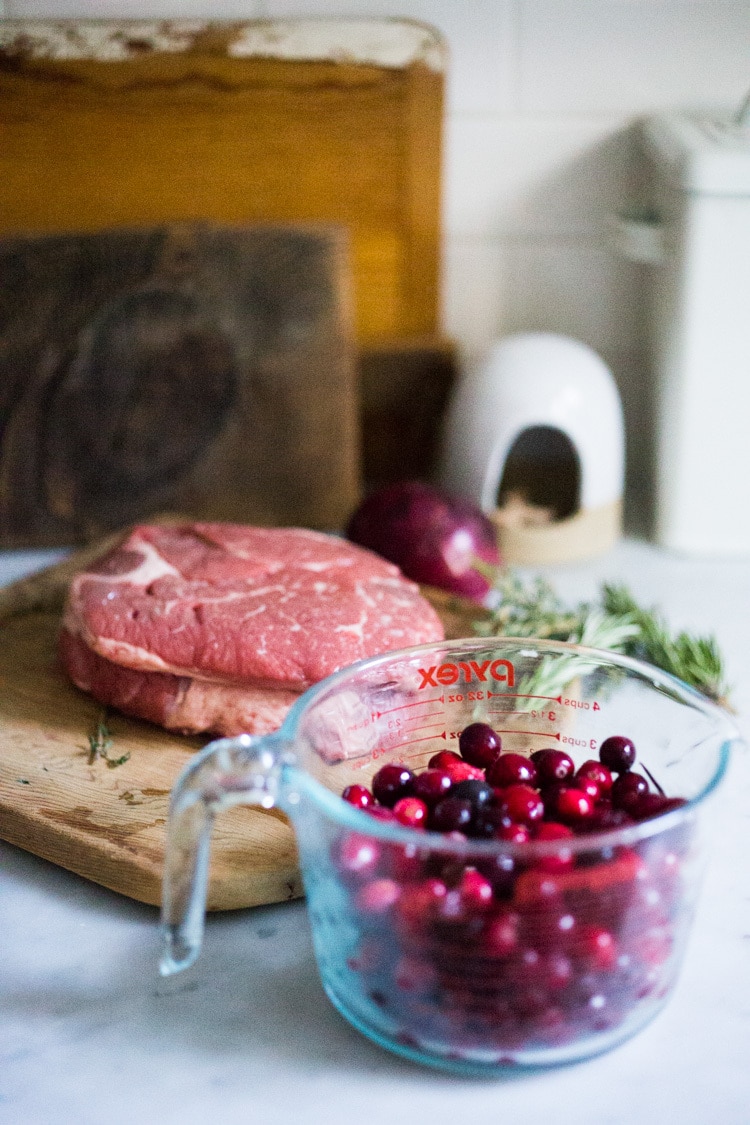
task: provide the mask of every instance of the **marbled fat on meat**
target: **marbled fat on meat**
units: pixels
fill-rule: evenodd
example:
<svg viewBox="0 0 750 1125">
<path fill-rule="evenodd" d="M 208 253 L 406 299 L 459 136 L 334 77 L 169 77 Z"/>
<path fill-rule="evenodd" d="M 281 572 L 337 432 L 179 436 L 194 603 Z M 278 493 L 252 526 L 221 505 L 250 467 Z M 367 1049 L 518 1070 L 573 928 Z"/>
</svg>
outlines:
<svg viewBox="0 0 750 1125">
<path fill-rule="evenodd" d="M 72 581 L 65 610 L 60 646 L 61 661 L 75 684 L 102 702 L 175 730 L 229 734 L 275 730 L 298 694 L 327 675 L 365 656 L 443 638 L 442 624 L 430 605 L 396 567 L 375 555 L 335 537 L 301 529 L 254 528 L 228 524 L 196 523 L 177 527 L 141 526 L 122 545 Z"/>
</svg>

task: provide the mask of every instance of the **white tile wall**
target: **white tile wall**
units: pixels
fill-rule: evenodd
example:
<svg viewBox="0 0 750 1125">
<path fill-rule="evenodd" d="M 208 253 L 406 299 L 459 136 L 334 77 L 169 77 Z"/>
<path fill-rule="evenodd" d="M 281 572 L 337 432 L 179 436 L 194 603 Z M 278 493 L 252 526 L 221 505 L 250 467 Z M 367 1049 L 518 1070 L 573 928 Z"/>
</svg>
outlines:
<svg viewBox="0 0 750 1125">
<path fill-rule="evenodd" d="M 17 18 L 22 17 L 61 19 L 72 18 L 153 19 L 207 18 L 213 15 L 217 18 L 255 18 L 260 15 L 260 0 L 221 0 L 221 4 L 213 5 L 210 0 L 5 0 L 5 16 Z"/>
<path fill-rule="evenodd" d="M 499 238 L 523 234 L 539 237 L 587 237 L 600 232 L 605 217 L 622 206 L 632 194 L 634 141 L 631 130 L 623 128 L 621 118 L 609 115 L 588 119 L 570 117 L 557 119 L 525 118 L 518 115 L 452 115 L 446 124 L 445 225 L 452 236 L 472 239 Z"/>
<path fill-rule="evenodd" d="M 701 104 L 737 104 L 750 84 L 750 0 L 376 0 L 4 0 L 0 0 L 0 14 L 15 16 L 195 17 L 402 16 L 432 23 L 444 33 L 450 49 L 445 152 L 443 317 L 445 330 L 456 337 L 467 360 L 480 354 L 495 336 L 520 329 L 554 329 L 584 340 L 600 351 L 613 370 L 621 388 L 628 423 L 631 483 L 647 473 L 650 387 L 645 354 L 644 268 L 621 261 L 606 242 L 605 217 L 633 197 L 639 173 L 631 127 L 635 116 L 663 108 Z"/>
<path fill-rule="evenodd" d="M 521 3 L 519 101 L 522 112 L 555 115 L 609 112 L 646 113 L 655 106 L 680 106 L 689 103 L 717 103 L 737 99 L 750 81 L 750 3 L 746 0 L 525 0 Z"/>
</svg>

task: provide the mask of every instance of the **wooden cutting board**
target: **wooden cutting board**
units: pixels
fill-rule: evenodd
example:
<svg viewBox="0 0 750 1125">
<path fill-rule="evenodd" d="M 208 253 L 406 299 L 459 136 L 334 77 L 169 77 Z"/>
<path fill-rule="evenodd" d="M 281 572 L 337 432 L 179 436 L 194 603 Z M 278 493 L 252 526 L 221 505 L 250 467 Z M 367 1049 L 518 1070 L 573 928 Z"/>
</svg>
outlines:
<svg viewBox="0 0 750 1125">
<path fill-rule="evenodd" d="M 348 250 L 343 230 L 328 227 L 270 226 L 231 227 L 205 223 L 183 223 L 160 227 L 0 239 L 0 545 L 70 545 L 169 508 L 202 519 L 336 529 L 343 525 L 359 498 L 360 462 Z"/>
<path fill-rule="evenodd" d="M 111 713 L 106 720 L 112 743 L 107 755 L 114 760 L 129 752 L 128 761 L 110 766 L 102 756 L 91 757 L 89 736 L 95 734 L 102 708 L 68 682 L 56 665 L 55 653 L 60 597 L 74 562 L 53 569 L 45 584 L 38 577 L 0 591 L 0 615 L 17 609 L 0 624 L 0 838 L 121 894 L 149 904 L 159 904 L 169 795 L 178 774 L 206 739 L 172 735 L 149 724 Z M 218 817 L 213 836 L 208 909 L 223 910 L 282 901 L 302 894 L 293 832 L 281 813 L 246 807 L 233 809 Z M 471 622 L 479 608 L 437 591 L 425 591 L 439 612 L 450 636 L 471 635 Z"/>
<path fill-rule="evenodd" d="M 232 225 L 336 223 L 349 237 L 356 358 L 361 387 L 362 472 L 367 486 L 433 473 L 445 401 L 456 376 L 456 350 L 439 334 L 440 212 L 445 46 L 436 29 L 404 19 L 294 19 L 243 21 L 11 20 L 0 20 L 0 235 L 77 233 L 198 221 Z M 0 431 L 5 405 L 0 385 Z"/>
<path fill-rule="evenodd" d="M 243 21 L 0 20 L 0 233 L 87 231 L 194 220 L 233 224 L 322 222 L 346 225 L 352 241 L 357 336 L 363 342 L 433 333 L 437 330 L 444 45 L 436 30 L 407 20 L 289 20 Z"/>
</svg>

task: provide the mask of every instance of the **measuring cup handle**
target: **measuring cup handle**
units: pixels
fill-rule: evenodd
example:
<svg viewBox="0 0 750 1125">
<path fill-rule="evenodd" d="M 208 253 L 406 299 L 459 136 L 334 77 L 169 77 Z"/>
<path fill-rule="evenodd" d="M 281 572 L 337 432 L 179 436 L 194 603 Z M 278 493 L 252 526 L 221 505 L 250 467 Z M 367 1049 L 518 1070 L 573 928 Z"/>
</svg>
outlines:
<svg viewBox="0 0 750 1125">
<path fill-rule="evenodd" d="M 208 882 L 210 839 L 215 815 L 222 810 L 238 804 L 247 804 L 270 808 L 276 805 L 280 794 L 283 768 L 292 761 L 288 743 L 278 733 L 259 737 L 245 735 L 217 740 L 205 747 L 180 774 L 172 792 L 168 821 L 162 897 L 163 952 L 160 967 L 161 974 L 167 976 L 187 968 L 197 959 L 202 942 Z"/>
</svg>

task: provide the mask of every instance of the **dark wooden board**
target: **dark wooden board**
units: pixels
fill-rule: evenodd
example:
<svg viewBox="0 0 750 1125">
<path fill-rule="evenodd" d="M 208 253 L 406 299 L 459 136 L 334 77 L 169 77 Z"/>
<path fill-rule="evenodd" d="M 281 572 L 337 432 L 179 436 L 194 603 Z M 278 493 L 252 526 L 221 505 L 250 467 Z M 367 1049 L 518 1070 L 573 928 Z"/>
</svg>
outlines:
<svg viewBox="0 0 750 1125">
<path fill-rule="evenodd" d="M 362 460 L 364 483 L 368 490 L 406 479 L 431 480 L 438 466 L 444 413 L 457 374 L 458 362 L 455 348 L 449 340 L 437 336 L 396 341 L 372 347 L 362 354 L 359 361 L 359 393 L 362 445 Z"/>
<path fill-rule="evenodd" d="M 308 227 L 231 227 L 194 223 L 74 235 L 28 236 L 0 240 L 0 545 L 59 545 L 85 541 L 124 524 L 170 508 L 200 518 L 263 524 L 295 524 L 332 529 L 340 527 L 358 500 L 360 479 L 359 441 L 347 239 L 340 229 Z"/>
</svg>

